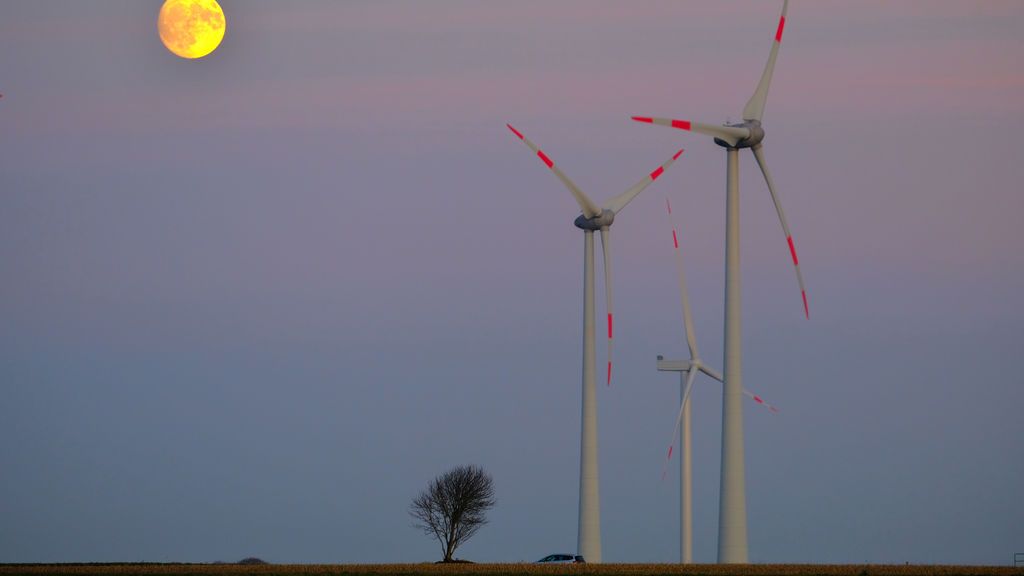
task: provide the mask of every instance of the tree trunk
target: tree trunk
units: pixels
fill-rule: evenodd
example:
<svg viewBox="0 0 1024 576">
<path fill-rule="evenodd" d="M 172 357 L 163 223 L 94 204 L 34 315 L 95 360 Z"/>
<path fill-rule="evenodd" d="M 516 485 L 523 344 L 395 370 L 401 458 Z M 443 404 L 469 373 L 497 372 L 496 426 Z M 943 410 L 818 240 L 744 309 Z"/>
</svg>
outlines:
<svg viewBox="0 0 1024 576">
<path fill-rule="evenodd" d="M 454 539 L 449 539 L 448 545 L 447 545 L 443 562 L 453 562 L 453 556 L 456 543 Z"/>
</svg>

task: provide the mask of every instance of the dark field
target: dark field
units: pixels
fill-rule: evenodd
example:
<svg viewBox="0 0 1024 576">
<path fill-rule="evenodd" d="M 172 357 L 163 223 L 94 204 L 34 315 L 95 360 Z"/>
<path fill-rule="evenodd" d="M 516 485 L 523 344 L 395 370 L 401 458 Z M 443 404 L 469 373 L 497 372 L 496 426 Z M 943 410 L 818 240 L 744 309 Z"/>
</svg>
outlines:
<svg viewBox="0 0 1024 576">
<path fill-rule="evenodd" d="M 0 565 L 0 575 L 40 575 L 44 574 L 67 575 L 243 575 L 306 575 L 327 574 L 350 575 L 379 575 L 390 574 L 410 576 L 479 575 L 647 575 L 675 574 L 701 576 L 810 576 L 814 575 L 835 576 L 908 576 L 1003 575 L 1024 576 L 1024 567 L 909 565 L 804 565 L 798 564 L 742 565 L 614 564 L 587 565 L 539 566 L 531 564 L 453 564 L 445 565 L 423 564 L 329 565 L 250 565 L 216 564 L 45 564 L 17 565 Z"/>
</svg>

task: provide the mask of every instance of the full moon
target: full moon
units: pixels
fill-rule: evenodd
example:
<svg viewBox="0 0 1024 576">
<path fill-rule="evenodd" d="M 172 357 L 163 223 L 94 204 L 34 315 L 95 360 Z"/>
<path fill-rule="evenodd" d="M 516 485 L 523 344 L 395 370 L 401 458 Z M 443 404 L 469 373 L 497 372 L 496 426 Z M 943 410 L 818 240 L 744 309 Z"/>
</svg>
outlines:
<svg viewBox="0 0 1024 576">
<path fill-rule="evenodd" d="M 196 59 L 207 55 L 215 50 L 223 38 L 226 28 L 224 13 L 216 0 L 166 0 L 158 15 L 158 31 L 162 42 L 169 51 L 183 58 Z"/>
</svg>

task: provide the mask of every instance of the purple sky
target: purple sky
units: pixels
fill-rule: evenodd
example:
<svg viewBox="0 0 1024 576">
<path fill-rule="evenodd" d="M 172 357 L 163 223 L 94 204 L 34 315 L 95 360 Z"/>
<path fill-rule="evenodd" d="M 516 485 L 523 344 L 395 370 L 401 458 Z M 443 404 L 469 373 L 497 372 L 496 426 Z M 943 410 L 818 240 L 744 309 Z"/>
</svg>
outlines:
<svg viewBox="0 0 1024 576">
<path fill-rule="evenodd" d="M 704 359 L 721 365 L 724 225 L 724 153 L 702 136 L 632 123 L 631 114 L 669 116 L 713 123 L 738 119 L 764 65 L 781 2 L 748 0 L 615 2 L 585 0 L 284 2 L 223 0 L 228 26 L 223 46 L 202 61 L 179 60 L 158 43 L 157 0 L 2 2 L 0 11 L 0 561 L 233 561 L 252 554 L 276 562 L 410 562 L 436 559 L 437 545 L 411 527 L 406 506 L 429 479 L 453 465 L 476 462 L 494 474 L 499 502 L 488 525 L 457 556 L 480 561 L 525 561 L 576 548 L 582 246 L 573 198 L 503 125 L 512 121 L 599 203 L 624 190 L 682 146 L 688 153 L 623 212 L 615 227 L 616 382 L 598 392 L 604 558 L 608 562 L 677 560 L 678 475 L 659 478 L 678 403 L 676 380 L 654 370 L 654 356 L 685 354 L 664 197 L 673 199 Z M 749 153 L 742 156 L 745 384 L 782 409 L 777 416 L 747 405 L 746 434 L 750 554 L 752 562 L 1008 563 L 1024 546 L 1024 379 L 1014 363 L 1024 348 L 1024 161 L 1016 141 L 1024 129 L 1024 4 L 1018 2 L 793 0 L 765 117 L 766 153 L 798 245 L 812 316 L 805 321 L 786 245 L 765 186 Z M 695 559 L 715 561 L 721 392 L 705 381 L 694 393 Z"/>
</svg>

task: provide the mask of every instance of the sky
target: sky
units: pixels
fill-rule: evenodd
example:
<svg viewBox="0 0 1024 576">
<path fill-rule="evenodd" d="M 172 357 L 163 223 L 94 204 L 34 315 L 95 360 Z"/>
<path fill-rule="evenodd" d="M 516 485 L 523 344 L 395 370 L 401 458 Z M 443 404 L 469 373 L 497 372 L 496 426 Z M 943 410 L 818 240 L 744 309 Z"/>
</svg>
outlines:
<svg viewBox="0 0 1024 576">
<path fill-rule="evenodd" d="M 681 236 L 702 356 L 721 366 L 724 281 L 724 154 L 707 137 L 631 122 L 630 115 L 666 116 L 713 123 L 738 120 L 764 66 L 781 7 L 777 0 L 338 1 L 221 0 L 228 24 L 223 44 L 207 58 L 187 62 L 162 47 L 155 27 L 159 0 L 0 2 L 0 546 L 0 562 L 139 561 L 233 561 L 249 556 L 289 563 L 419 562 L 440 559 L 439 545 L 413 527 L 407 506 L 431 478 L 456 465 L 478 464 L 493 474 L 498 502 L 484 528 L 455 555 L 484 563 L 528 561 L 576 548 L 580 418 L 582 240 L 571 195 L 504 125 L 509 121 L 540 146 L 599 204 L 630 186 L 682 147 L 685 155 L 621 213 L 614 226 L 615 379 L 598 390 L 603 554 L 605 562 L 678 561 L 678 469 L 661 474 L 679 402 L 677 379 L 655 369 L 655 356 L 686 356 L 665 198 L 671 199 Z M 1024 129 L 1024 4 L 1013 0 L 793 0 L 764 118 L 766 156 L 792 228 L 811 305 L 807 321 L 771 197 L 750 154 L 741 154 L 744 385 L 781 409 L 744 406 L 750 560 L 754 562 L 1007 564 L 1024 546 L 1024 380 L 1016 364 L 1024 345 L 1024 160 L 1016 141 Z M 700 378 L 693 395 L 695 560 L 716 559 L 721 394 L 717 384 Z"/>
</svg>

